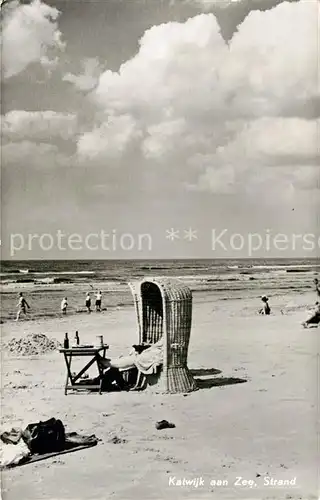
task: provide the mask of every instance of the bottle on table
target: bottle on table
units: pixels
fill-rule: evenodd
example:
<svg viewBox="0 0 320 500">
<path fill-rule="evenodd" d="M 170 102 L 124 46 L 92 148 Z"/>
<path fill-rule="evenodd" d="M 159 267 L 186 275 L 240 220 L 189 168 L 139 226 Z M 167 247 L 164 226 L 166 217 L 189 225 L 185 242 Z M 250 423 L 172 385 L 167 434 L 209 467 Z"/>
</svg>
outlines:
<svg viewBox="0 0 320 500">
<path fill-rule="evenodd" d="M 102 347 L 104 346 L 104 342 L 103 337 L 102 335 L 98 335 L 97 338 L 97 347 Z"/>
<path fill-rule="evenodd" d="M 75 345 L 78 346 L 80 345 L 80 340 L 79 335 L 77 330 L 75 333 Z"/>
<path fill-rule="evenodd" d="M 68 349 L 69 347 L 69 342 L 68 333 L 65 333 L 64 344 L 64 349 Z"/>
</svg>

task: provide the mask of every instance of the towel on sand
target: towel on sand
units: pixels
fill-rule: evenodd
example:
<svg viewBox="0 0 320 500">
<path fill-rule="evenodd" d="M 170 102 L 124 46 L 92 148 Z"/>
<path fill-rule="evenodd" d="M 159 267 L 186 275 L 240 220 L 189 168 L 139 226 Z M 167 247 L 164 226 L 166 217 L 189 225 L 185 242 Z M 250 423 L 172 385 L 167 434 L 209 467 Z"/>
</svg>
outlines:
<svg viewBox="0 0 320 500">
<path fill-rule="evenodd" d="M 57 455 L 79 450 L 89 447 L 94 446 L 98 443 L 98 438 L 94 435 L 82 435 L 75 432 L 66 433 L 64 443 L 60 450 L 44 452 L 45 453 L 32 453 L 26 442 L 23 439 L 24 434 L 22 429 L 13 428 L 10 432 L 5 432 L 0 435 L 0 470 L 41 460 L 52 457 Z"/>
</svg>

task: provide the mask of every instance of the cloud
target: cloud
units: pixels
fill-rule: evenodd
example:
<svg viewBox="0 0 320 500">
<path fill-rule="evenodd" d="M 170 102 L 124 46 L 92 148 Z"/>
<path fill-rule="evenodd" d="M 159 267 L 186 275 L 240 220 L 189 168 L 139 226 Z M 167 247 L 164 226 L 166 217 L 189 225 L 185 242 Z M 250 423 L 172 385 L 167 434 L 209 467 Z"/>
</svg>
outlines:
<svg viewBox="0 0 320 500">
<path fill-rule="evenodd" d="M 85 133 L 78 139 L 78 153 L 80 161 L 94 160 L 97 161 L 105 159 L 118 159 L 126 150 L 140 135 L 140 131 L 136 123 L 130 115 L 123 115 L 119 116 L 109 117 L 107 121 L 104 122 L 93 130 Z"/>
<path fill-rule="evenodd" d="M 56 53 L 64 49 L 65 45 L 62 41 L 62 35 L 58 28 L 57 20 L 60 12 L 55 8 L 48 5 L 39 0 L 34 0 L 29 4 L 21 4 L 16 1 L 12 2 L 5 7 L 2 34 L 2 62 L 4 70 L 4 78 L 9 78 L 22 72 L 32 63 L 38 63 L 47 68 L 52 68 L 57 62 Z"/>
<path fill-rule="evenodd" d="M 136 56 L 122 64 L 118 72 L 106 71 L 101 75 L 98 86 L 93 95 L 97 103 L 105 108 L 119 111 L 128 110 L 137 114 L 142 113 L 150 113 L 150 122 L 160 114 L 166 115 L 170 106 L 175 113 L 181 105 L 183 113 L 187 103 L 187 108 L 192 106 L 198 111 L 200 105 L 204 110 L 207 106 L 206 97 L 213 97 L 213 89 L 216 77 L 214 67 L 219 67 L 227 56 L 227 48 L 219 32 L 219 28 L 214 15 L 201 15 L 190 19 L 184 23 L 170 22 L 147 30 L 140 41 L 140 50 Z M 195 92 L 190 100 L 191 81 L 193 83 Z M 197 90 L 201 85 L 201 92 L 205 91 L 205 95 L 199 96 Z M 196 73 L 199 79 L 198 83 L 193 80 Z M 207 67 L 205 74 L 202 70 Z"/>
<path fill-rule="evenodd" d="M 40 141 L 49 141 L 54 138 L 59 138 L 65 140 L 71 139 L 77 133 L 77 115 L 69 113 L 60 113 L 48 110 L 44 111 L 38 111 L 32 112 L 20 110 L 12 110 L 2 117 L 2 134 L 5 139 L 15 141 L 30 139 Z"/>
<path fill-rule="evenodd" d="M 84 61 L 84 74 L 68 74 L 63 77 L 82 91 L 90 91 L 83 99 L 84 108 L 94 104 L 96 113 L 85 122 L 86 130 L 81 129 L 75 115 L 50 111 L 36 112 L 12 111 L 3 117 L 3 134 L 7 140 L 24 142 L 5 145 L 4 161 L 12 165 L 20 162 L 33 165 L 64 166 L 74 164 L 104 168 L 109 181 L 127 186 L 127 191 L 138 185 L 157 194 L 159 184 L 172 192 L 190 190 L 229 194 L 238 193 L 262 196 L 264 192 L 280 195 L 285 191 L 291 194 L 298 190 L 308 190 L 320 186 L 314 179 L 317 174 L 319 121 L 303 114 L 318 99 L 317 76 L 317 26 L 314 22 L 319 4 L 310 0 L 296 3 L 284 3 L 267 12 L 255 11 L 248 15 L 228 45 L 223 38 L 216 17 L 211 13 L 198 15 L 182 23 L 172 22 L 152 27 L 142 36 L 137 54 L 122 64 L 118 72 L 107 70 L 101 72 L 101 65 L 95 58 Z M 54 138 L 76 141 L 76 155 L 69 160 L 54 146 Z M 299 110 L 299 116 L 290 115 L 287 110 Z"/>
<path fill-rule="evenodd" d="M 188 133 L 186 120 L 182 118 L 179 119 L 164 121 L 158 124 L 152 125 L 147 128 L 147 134 L 145 139 L 142 144 L 142 149 L 146 158 L 158 159 L 162 159 L 166 156 L 176 152 L 179 147 L 179 143 L 184 145 L 187 141 L 187 135 Z M 189 136 L 189 140 L 197 142 L 197 137 L 193 136 Z"/>
<path fill-rule="evenodd" d="M 267 12 L 253 11 L 243 22 L 229 44 L 222 38 L 216 17 L 212 13 L 197 15 L 183 23 L 171 22 L 147 30 L 141 39 L 138 54 L 121 65 L 118 72 L 103 71 L 98 84 L 88 97 L 98 108 L 96 126 L 78 139 L 78 153 L 80 157 L 105 159 L 118 158 L 118 168 L 129 169 L 130 162 L 123 160 L 135 144 L 135 154 L 140 146 L 141 163 L 157 165 L 158 177 L 167 179 L 168 184 L 215 192 L 250 191 L 250 184 L 263 188 L 278 180 L 278 186 L 290 185 L 298 189 L 302 186 L 298 169 L 315 164 L 319 158 L 317 147 L 319 122 L 308 118 L 310 106 L 319 96 L 317 81 L 317 27 L 315 20 L 319 7 L 318 1 L 303 0 L 298 3 L 284 3 Z M 299 109 L 299 117 L 290 116 L 289 110 Z"/>
<path fill-rule="evenodd" d="M 310 121 L 298 119 L 282 118 L 263 118 L 243 124 L 242 128 L 231 141 L 224 146 L 219 147 L 214 154 L 204 155 L 197 153 L 187 161 L 199 171 L 203 170 L 196 184 L 190 185 L 188 189 L 216 192 L 252 192 L 258 190 L 274 192 L 288 189 L 312 189 L 319 188 L 319 183 L 315 182 L 315 177 L 320 174 L 319 163 L 320 157 L 318 145 L 320 121 Z"/>
<path fill-rule="evenodd" d="M 320 120 L 311 121 L 292 118 L 262 118 L 244 124 L 242 128 L 235 137 L 224 147 L 218 148 L 216 154 L 222 164 L 233 162 L 243 162 L 247 165 L 256 164 L 265 166 L 284 163 L 289 165 L 296 158 L 298 162 L 309 162 L 312 158 L 316 159 L 319 155 L 318 140 Z"/>
<path fill-rule="evenodd" d="M 268 12 L 251 12 L 234 36 L 230 44 L 230 58 L 225 67 L 224 80 L 225 85 L 229 81 L 232 88 L 236 82 L 240 92 L 240 99 L 235 96 L 233 101 L 235 105 L 254 105 L 261 114 L 268 113 L 281 114 L 283 107 L 294 104 L 301 99 L 306 101 L 318 94 L 317 69 L 317 39 L 318 27 L 315 19 L 319 13 L 319 2 L 311 0 L 304 0 L 296 4 L 285 3 Z"/>
<path fill-rule="evenodd" d="M 75 88 L 81 91 L 90 91 L 94 89 L 97 85 L 99 80 L 100 75 L 103 71 L 103 67 L 97 58 L 87 58 L 82 62 L 83 70 L 83 74 L 75 75 L 71 73 L 64 74 L 63 80 L 74 84 Z"/>
<path fill-rule="evenodd" d="M 223 167 L 218 166 L 211 168 L 207 168 L 200 176 L 196 184 L 186 184 L 187 189 L 191 191 L 204 191 L 210 192 L 216 194 L 231 194 L 235 192 L 237 188 L 236 183 L 236 170 L 232 165 L 228 165 Z"/>
<path fill-rule="evenodd" d="M 92 98 L 106 110 L 139 114 L 150 123 L 166 118 L 169 111 L 174 118 L 185 116 L 201 120 L 210 114 L 217 120 L 245 117 L 274 116 L 281 115 L 282 108 L 297 101 L 305 101 L 317 95 L 317 27 L 314 21 L 318 8 L 312 0 L 308 0 L 295 4 L 284 4 L 269 12 L 252 12 L 242 25 L 229 46 L 222 39 L 215 16 L 211 14 L 201 14 L 183 23 L 169 23 L 153 27 L 145 33 L 140 41 L 140 49 L 136 56 L 122 64 L 118 72 L 106 71 L 101 75 L 97 89 L 92 94 Z"/>
<path fill-rule="evenodd" d="M 5 144 L 2 148 L 2 164 L 3 168 L 19 168 L 23 167 L 27 170 L 46 170 L 60 168 L 65 168 L 72 165 L 72 158 L 61 153 L 57 146 L 47 143 L 35 143 L 27 140 L 16 143 L 11 143 Z"/>
<path fill-rule="evenodd" d="M 212 12 L 217 17 L 221 30 L 221 32 L 225 40 L 231 40 L 238 27 L 251 12 L 256 10 L 263 11 L 272 9 L 285 1 L 288 2 L 297 2 L 300 0 L 185 0 L 185 3 L 195 7 L 195 8 L 204 12 Z"/>
</svg>

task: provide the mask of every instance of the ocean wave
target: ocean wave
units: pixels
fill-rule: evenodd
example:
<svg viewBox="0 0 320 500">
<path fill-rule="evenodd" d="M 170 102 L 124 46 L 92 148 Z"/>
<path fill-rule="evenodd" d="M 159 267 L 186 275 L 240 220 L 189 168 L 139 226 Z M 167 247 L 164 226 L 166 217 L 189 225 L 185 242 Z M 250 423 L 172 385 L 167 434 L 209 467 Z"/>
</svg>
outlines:
<svg viewBox="0 0 320 500">
<path fill-rule="evenodd" d="M 33 283 L 34 281 L 34 279 L 30 278 L 20 278 L 13 281 L 15 283 Z"/>
<path fill-rule="evenodd" d="M 11 269 L 13 270 L 9 270 L 5 272 L 1 272 L 0 275 L 1 276 L 8 276 L 16 274 L 21 274 L 21 271 L 23 270 L 17 269 Z"/>
<path fill-rule="evenodd" d="M 53 275 L 95 275 L 97 271 L 91 271 L 93 270 L 87 271 L 83 270 L 79 271 L 39 271 L 27 269 L 22 269 L 18 270 L 14 269 L 16 270 L 10 270 L 6 272 L 2 273 L 0 273 L 0 276 L 6 276 L 16 274 L 28 274 L 45 276 L 48 275 L 48 276 Z"/>
<path fill-rule="evenodd" d="M 46 284 L 47 285 L 63 283 L 72 283 L 74 282 L 70 279 L 61 277 L 53 277 L 49 278 L 49 277 L 41 279 L 37 279 L 32 277 L 23 277 L 15 279 L 10 279 L 2 280 L 0 281 L 2 285 L 32 283 L 36 285 Z"/>
<path fill-rule="evenodd" d="M 33 274 L 38 275 L 94 275 L 97 273 L 94 271 L 87 271 L 83 270 L 81 271 L 38 271 L 33 273 Z"/>
<path fill-rule="evenodd" d="M 207 283 L 222 282 L 239 281 L 241 281 L 241 278 L 239 277 L 227 277 L 225 278 L 209 278 L 205 280 Z"/>
<path fill-rule="evenodd" d="M 255 265 L 249 266 L 255 269 L 284 269 L 282 270 L 293 268 L 297 269 L 300 268 L 307 268 L 311 270 L 314 268 L 320 268 L 320 264 L 313 263 L 311 264 L 292 264 L 272 265 Z"/>
<path fill-rule="evenodd" d="M 291 268 L 293 269 L 289 268 L 291 269 L 286 269 L 286 272 L 289 273 L 298 273 L 300 272 L 307 273 L 312 271 L 312 269 L 308 268 Z"/>
</svg>

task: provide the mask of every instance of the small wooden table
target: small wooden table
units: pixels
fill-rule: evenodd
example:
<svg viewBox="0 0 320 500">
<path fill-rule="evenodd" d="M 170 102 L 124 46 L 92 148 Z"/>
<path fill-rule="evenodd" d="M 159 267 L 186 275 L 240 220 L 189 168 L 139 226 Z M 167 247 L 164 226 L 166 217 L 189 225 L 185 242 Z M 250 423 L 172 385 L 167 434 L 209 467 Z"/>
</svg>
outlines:
<svg viewBox="0 0 320 500">
<path fill-rule="evenodd" d="M 100 395 L 102 391 L 102 382 L 103 368 L 99 362 L 99 356 L 105 358 L 106 352 L 109 346 L 105 344 L 103 346 L 93 347 L 79 346 L 66 349 L 64 348 L 59 349 L 59 352 L 63 353 L 67 368 L 67 375 L 65 387 L 65 396 L 68 390 L 85 390 L 83 389 L 99 390 Z M 96 362 L 100 378 L 100 382 L 99 385 L 86 385 L 77 383 L 80 377 Z M 72 358 L 76 357 L 91 357 L 90 361 L 76 374 L 72 374 L 71 368 Z"/>
</svg>

